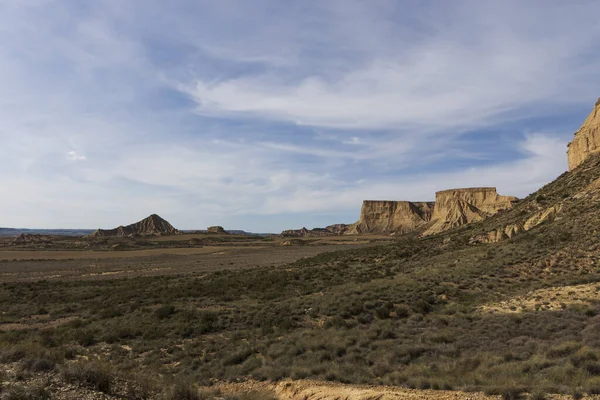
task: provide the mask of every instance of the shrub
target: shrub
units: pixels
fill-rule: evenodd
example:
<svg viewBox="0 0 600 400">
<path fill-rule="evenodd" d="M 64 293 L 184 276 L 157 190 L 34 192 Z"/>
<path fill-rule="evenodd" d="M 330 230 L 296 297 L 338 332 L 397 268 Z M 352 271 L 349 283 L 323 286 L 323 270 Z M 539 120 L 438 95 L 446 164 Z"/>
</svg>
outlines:
<svg viewBox="0 0 600 400">
<path fill-rule="evenodd" d="M 584 397 L 583 393 L 577 390 L 574 390 L 572 394 L 572 398 L 575 400 L 580 400 Z"/>
<path fill-rule="evenodd" d="M 87 347 L 93 345 L 95 342 L 94 332 L 86 329 L 87 330 L 79 330 L 75 332 L 75 341 L 82 346 Z"/>
<path fill-rule="evenodd" d="M 156 317 L 160 319 L 164 319 L 168 318 L 173 315 L 176 311 L 175 307 L 171 305 L 163 305 L 156 309 L 154 313 Z"/>
<path fill-rule="evenodd" d="M 51 400 L 51 395 L 45 388 L 41 386 L 26 387 L 20 386 L 12 386 L 3 398 L 5 400 Z"/>
<path fill-rule="evenodd" d="M 261 392 L 251 391 L 253 392 L 243 393 L 239 394 L 229 395 L 224 398 L 226 400 L 275 400 L 278 398 L 271 393 L 265 392 Z"/>
<path fill-rule="evenodd" d="M 546 394 L 543 392 L 539 391 L 535 391 L 531 393 L 528 398 L 530 400 L 546 400 L 547 398 Z"/>
<path fill-rule="evenodd" d="M 526 391 L 522 388 L 516 387 L 511 387 L 503 389 L 501 395 L 503 400 L 519 400 L 523 398 L 523 393 Z"/>
<path fill-rule="evenodd" d="M 106 393 L 110 393 L 111 387 L 113 382 L 113 378 L 109 366 L 96 362 L 76 362 L 65 365 L 62 371 L 63 378 L 68 382 L 81 385 L 92 389 L 98 391 Z"/>
<path fill-rule="evenodd" d="M 572 354 L 581 348 L 581 344 L 576 342 L 565 342 L 551 348 L 547 351 L 547 356 L 550 358 L 556 358 L 565 357 Z"/>
<path fill-rule="evenodd" d="M 205 393 L 199 391 L 194 384 L 187 382 L 177 382 L 174 386 L 167 391 L 166 395 L 164 400 L 207 400 L 209 397 L 209 395 Z"/>
<path fill-rule="evenodd" d="M 485 392 L 486 395 L 501 395 L 503 400 L 521 400 L 525 391 L 523 388 L 510 386 L 508 387 L 491 387 L 486 389 Z"/>
<path fill-rule="evenodd" d="M 56 363 L 48 358 L 44 357 L 35 358 L 27 358 L 22 361 L 20 366 L 24 370 L 32 372 L 45 372 L 52 371 L 55 367 Z"/>
<path fill-rule="evenodd" d="M 26 357 L 27 354 L 24 348 L 19 346 L 15 346 L 8 349 L 0 353 L 0 362 L 7 363 L 16 362 Z"/>
<path fill-rule="evenodd" d="M 242 363 L 251 356 L 254 352 L 251 348 L 246 348 L 232 354 L 224 358 L 223 363 L 225 365 L 237 365 Z"/>
<path fill-rule="evenodd" d="M 409 317 L 412 311 L 410 307 L 409 306 L 405 304 L 401 304 L 395 308 L 395 312 L 398 318 L 405 318 Z"/>
</svg>

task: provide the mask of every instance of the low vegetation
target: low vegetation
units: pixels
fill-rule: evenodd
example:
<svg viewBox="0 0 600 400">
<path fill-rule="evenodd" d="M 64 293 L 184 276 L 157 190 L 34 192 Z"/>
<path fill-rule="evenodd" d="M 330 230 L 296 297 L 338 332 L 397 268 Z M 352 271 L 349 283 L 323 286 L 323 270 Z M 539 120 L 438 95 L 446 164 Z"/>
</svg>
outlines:
<svg viewBox="0 0 600 400">
<path fill-rule="evenodd" d="M 517 313 L 482 313 L 480 307 L 556 286 L 584 285 L 600 290 L 598 227 L 600 223 L 600 203 L 572 197 L 600 175 L 600 159 L 592 159 L 589 170 L 566 175 L 521 202 L 515 209 L 485 221 L 423 240 L 411 235 L 400 237 L 394 244 L 324 254 L 285 266 L 216 272 L 200 276 L 167 276 L 88 281 L 48 281 L 9 283 L 0 285 L 1 322 L 17 324 L 43 315 L 58 323 L 35 329 L 8 330 L 0 332 L 0 363 L 17 366 L 21 374 L 58 374 L 67 382 L 109 393 L 124 386 L 114 384 L 123 379 L 134 382 L 136 376 L 155 381 L 134 387 L 151 394 L 161 390 L 165 398 L 189 399 L 206 398 L 194 385 L 209 386 L 219 381 L 309 379 L 350 383 L 386 384 L 425 389 L 457 389 L 502 395 L 504 399 L 518 399 L 525 393 L 540 400 L 548 393 L 564 393 L 576 397 L 581 393 L 600 393 L 600 297 L 588 296 L 585 304 L 576 303 L 544 310 L 544 298 Z M 521 218 L 540 203 L 549 203 L 561 201 L 564 205 L 561 217 L 500 243 L 469 245 L 470 237 Z"/>
</svg>

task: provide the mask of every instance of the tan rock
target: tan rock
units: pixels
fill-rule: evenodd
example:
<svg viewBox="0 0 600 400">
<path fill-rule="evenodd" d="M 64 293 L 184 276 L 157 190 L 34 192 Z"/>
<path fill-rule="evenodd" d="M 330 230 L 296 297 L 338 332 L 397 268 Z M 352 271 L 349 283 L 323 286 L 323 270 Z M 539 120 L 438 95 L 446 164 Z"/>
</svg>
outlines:
<svg viewBox="0 0 600 400">
<path fill-rule="evenodd" d="M 434 206 L 433 202 L 386 201 L 377 201 L 367 200 L 362 203 L 361 214 L 359 221 L 349 228 L 346 233 L 349 234 L 364 234 L 368 233 L 389 234 L 393 233 L 402 234 L 412 232 L 431 221 Z"/>
<path fill-rule="evenodd" d="M 491 231 L 486 234 L 478 235 L 470 239 L 470 243 L 495 243 L 511 237 L 521 232 L 527 231 L 555 217 L 561 211 L 563 206 L 559 203 L 551 207 L 537 211 L 532 214 L 521 223 L 510 224 L 504 227 L 504 229 L 499 229 Z"/>
<path fill-rule="evenodd" d="M 497 193 L 496 188 L 490 187 L 483 187 L 481 188 L 472 188 L 454 189 L 437 192 L 435 206 L 432 217 L 432 225 L 425 230 L 422 235 L 427 236 L 438 233 L 469 223 L 480 221 L 503 210 L 510 209 L 518 198 L 511 196 L 502 196 Z"/>
<path fill-rule="evenodd" d="M 99 229 L 88 236 L 90 237 L 114 237 L 137 236 L 152 236 L 176 234 L 180 232 L 173 227 L 170 223 L 154 213 L 152 215 L 136 223 L 125 226 L 120 226 L 116 228 L 108 230 Z"/>
<path fill-rule="evenodd" d="M 539 211 L 535 213 L 527 219 L 523 225 L 523 230 L 527 231 L 531 229 L 552 218 L 562 210 L 562 204 L 561 203 L 555 205 L 544 210 Z"/>
<path fill-rule="evenodd" d="M 600 97 L 594 106 L 594 108 L 581 127 L 575 134 L 573 141 L 568 146 L 568 162 L 569 170 L 572 170 L 582 163 L 586 159 L 588 155 L 600 151 Z"/>
<path fill-rule="evenodd" d="M 225 234 L 227 233 L 222 226 L 211 226 L 207 228 L 207 232 L 210 233 L 221 234 Z"/>
</svg>

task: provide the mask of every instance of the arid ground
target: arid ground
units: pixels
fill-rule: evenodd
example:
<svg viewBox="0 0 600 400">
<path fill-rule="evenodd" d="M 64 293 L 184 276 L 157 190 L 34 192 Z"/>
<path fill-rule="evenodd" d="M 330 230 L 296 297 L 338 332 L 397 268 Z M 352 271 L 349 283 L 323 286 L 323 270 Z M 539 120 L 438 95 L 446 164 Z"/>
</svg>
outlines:
<svg viewBox="0 0 600 400">
<path fill-rule="evenodd" d="M 70 279 L 104 279 L 147 276 L 188 274 L 195 275 L 222 270 L 284 265 L 305 257 L 311 257 L 320 253 L 387 243 L 393 240 L 388 236 L 307 238 L 299 239 L 230 235 L 185 234 L 174 236 L 128 239 L 112 239 L 97 241 L 74 237 L 47 237 L 45 242 L 15 243 L 15 237 L 0 237 L 0 282 Z"/>
<path fill-rule="evenodd" d="M 600 171 L 600 157 L 591 157 L 584 164 L 515 204 L 514 208 L 477 222 L 424 238 L 416 233 L 393 237 L 347 236 L 316 238 L 290 238 L 223 235 L 179 235 L 157 238 L 64 238 L 32 236 L 0 240 L 0 362 L 3 399 L 244 399 L 476 399 L 490 397 L 509 399 L 581 398 L 600 395 Z"/>
</svg>

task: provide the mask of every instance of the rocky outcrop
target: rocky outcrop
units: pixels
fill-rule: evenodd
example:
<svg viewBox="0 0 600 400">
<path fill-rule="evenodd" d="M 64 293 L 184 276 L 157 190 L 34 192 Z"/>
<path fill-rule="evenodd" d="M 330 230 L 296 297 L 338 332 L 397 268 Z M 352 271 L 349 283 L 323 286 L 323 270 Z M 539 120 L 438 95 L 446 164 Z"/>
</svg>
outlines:
<svg viewBox="0 0 600 400">
<path fill-rule="evenodd" d="M 330 232 L 335 235 L 340 235 L 345 233 L 348 229 L 349 225 L 345 224 L 333 224 L 335 225 L 330 225 L 325 228 L 325 231 Z"/>
<path fill-rule="evenodd" d="M 432 224 L 426 228 L 422 235 L 427 236 L 442 232 L 469 223 L 480 221 L 503 210 L 511 209 L 517 198 L 512 196 L 502 196 L 497 193 L 496 188 L 490 187 L 484 187 L 482 188 L 475 188 L 453 189 L 437 192 L 435 205 L 432 217 L 431 216 Z"/>
<path fill-rule="evenodd" d="M 594 108 L 581 127 L 575 134 L 573 141 L 568 146 L 568 162 L 569 170 L 572 170 L 582 163 L 586 159 L 589 154 L 595 153 L 600 151 L 600 97 L 594 106 Z"/>
<path fill-rule="evenodd" d="M 431 220 L 434 207 L 434 202 L 388 201 L 381 201 L 365 200 L 362 205 L 360 219 L 348 229 L 347 234 L 403 234 L 415 231 L 420 227 L 426 224 Z"/>
<path fill-rule="evenodd" d="M 13 243 L 18 244 L 41 243 L 51 243 L 52 239 L 51 236 L 38 234 L 27 234 L 23 233 L 16 237 L 13 241 Z"/>
<path fill-rule="evenodd" d="M 281 233 L 281 236 L 286 237 L 319 237 L 340 235 L 345 233 L 350 225 L 342 224 L 335 224 L 325 227 L 327 228 L 315 228 L 310 230 L 305 227 L 298 229 L 286 230 Z"/>
<path fill-rule="evenodd" d="M 136 223 L 125 226 L 120 226 L 116 228 L 108 230 L 99 229 L 88 236 L 90 237 L 116 237 L 139 236 L 157 236 L 170 235 L 180 233 L 171 224 L 156 214 L 152 214 L 152 215 Z"/>
<path fill-rule="evenodd" d="M 280 243 L 281 246 L 301 246 L 308 245 L 309 243 L 309 241 L 301 239 L 295 238 L 296 239 L 291 239 L 285 240 Z"/>
<path fill-rule="evenodd" d="M 503 229 L 497 229 L 484 234 L 478 235 L 470 239 L 469 243 L 494 243 L 511 238 L 517 234 L 528 231 L 533 228 L 547 221 L 555 218 L 561 211 L 563 206 L 560 203 L 547 208 L 541 209 L 529 216 L 521 222 L 506 225 Z"/>
<path fill-rule="evenodd" d="M 227 234 L 227 233 L 222 226 L 211 226 L 207 228 L 207 232 L 209 233 L 218 234 Z"/>
</svg>

